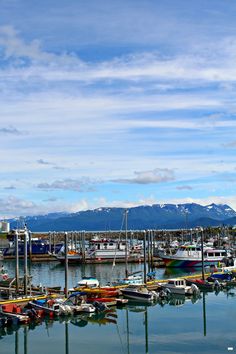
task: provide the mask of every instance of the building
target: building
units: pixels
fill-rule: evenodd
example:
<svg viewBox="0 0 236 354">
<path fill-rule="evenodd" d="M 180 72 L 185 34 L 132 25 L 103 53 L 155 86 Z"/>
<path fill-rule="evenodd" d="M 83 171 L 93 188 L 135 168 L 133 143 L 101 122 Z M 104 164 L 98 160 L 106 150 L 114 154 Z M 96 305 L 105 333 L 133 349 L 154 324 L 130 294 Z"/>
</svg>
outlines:
<svg viewBox="0 0 236 354">
<path fill-rule="evenodd" d="M 10 229 L 10 223 L 6 221 L 0 221 L 0 233 L 9 233 Z"/>
</svg>

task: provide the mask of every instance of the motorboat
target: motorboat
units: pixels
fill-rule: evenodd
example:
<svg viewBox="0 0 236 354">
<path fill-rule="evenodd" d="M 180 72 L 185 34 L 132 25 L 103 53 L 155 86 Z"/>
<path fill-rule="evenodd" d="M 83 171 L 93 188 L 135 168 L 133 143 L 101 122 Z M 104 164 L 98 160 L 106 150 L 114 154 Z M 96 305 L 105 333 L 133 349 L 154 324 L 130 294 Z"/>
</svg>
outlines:
<svg viewBox="0 0 236 354">
<path fill-rule="evenodd" d="M 201 245 L 197 244 L 186 244 L 181 246 L 180 246 L 174 254 L 169 254 L 165 251 L 161 251 L 157 254 L 164 262 L 166 267 L 202 267 L 202 252 Z M 204 266 L 208 266 L 217 265 L 218 263 L 228 259 L 228 254 L 227 250 L 223 249 L 219 249 L 204 247 L 203 250 Z"/>
<path fill-rule="evenodd" d="M 156 292 L 154 291 L 149 291 L 146 286 L 140 285 L 142 286 L 130 285 L 128 287 L 121 289 L 120 290 L 123 296 L 129 299 L 133 299 L 133 300 L 145 302 L 149 302 L 157 300 L 158 296 Z"/>
<path fill-rule="evenodd" d="M 196 285 L 191 286 L 187 285 L 185 279 L 179 278 L 175 278 L 177 279 L 170 279 L 166 282 L 159 284 L 163 289 L 168 290 L 169 290 L 171 294 L 184 295 L 193 295 L 200 291 L 199 290 L 196 286 Z"/>
<path fill-rule="evenodd" d="M 96 310 L 95 306 L 89 303 L 87 303 L 85 299 L 86 293 L 80 292 L 73 292 L 66 300 L 60 301 L 59 302 L 60 304 L 66 308 L 68 307 L 70 310 L 72 314 L 87 313 L 94 313 Z"/>
<path fill-rule="evenodd" d="M 97 279 L 93 277 L 89 277 L 83 276 L 81 280 L 77 282 L 76 288 L 86 287 L 91 288 L 95 288 L 99 287 L 100 284 L 99 283 L 98 279 Z"/>
</svg>

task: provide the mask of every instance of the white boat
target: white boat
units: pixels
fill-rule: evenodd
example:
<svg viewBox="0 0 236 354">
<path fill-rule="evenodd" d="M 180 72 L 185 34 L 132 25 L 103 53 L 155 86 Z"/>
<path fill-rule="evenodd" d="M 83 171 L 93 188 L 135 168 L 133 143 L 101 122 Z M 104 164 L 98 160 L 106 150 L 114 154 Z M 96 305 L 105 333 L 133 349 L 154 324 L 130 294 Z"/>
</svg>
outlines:
<svg viewBox="0 0 236 354">
<path fill-rule="evenodd" d="M 169 254 L 164 251 L 159 251 L 158 255 L 164 262 L 166 267 L 202 267 L 202 255 L 201 246 L 197 244 L 186 244 L 181 246 L 180 246 L 174 254 Z M 204 247 L 203 251 L 204 261 L 204 266 L 218 265 L 216 264 L 223 261 L 223 260 L 228 258 L 227 250 L 223 249 L 219 249 Z"/>
<path fill-rule="evenodd" d="M 123 296 L 129 299 L 131 299 L 144 302 L 150 302 L 156 300 L 157 300 L 158 296 L 156 292 L 152 291 L 150 291 L 144 286 L 129 285 L 128 287 L 121 289 L 120 290 Z"/>
<path fill-rule="evenodd" d="M 99 283 L 98 279 L 97 279 L 93 277 L 81 277 L 83 278 L 79 281 L 78 282 L 76 286 L 74 287 L 76 288 L 87 287 L 91 288 L 95 288 L 99 287 L 100 284 Z"/>
<path fill-rule="evenodd" d="M 96 312 L 96 309 L 94 305 L 86 302 L 81 294 L 81 292 L 74 292 L 76 293 L 72 293 L 63 303 L 65 305 L 70 306 L 74 314 L 85 313 L 92 313 Z"/>
<path fill-rule="evenodd" d="M 143 276 L 141 274 L 137 274 L 135 273 L 139 273 L 142 271 L 138 271 L 131 274 L 127 275 L 128 276 L 122 279 L 111 283 L 113 286 L 126 285 L 144 285 L 144 283 Z"/>
<path fill-rule="evenodd" d="M 171 294 L 184 295 L 193 295 L 199 292 L 197 286 L 194 285 L 190 286 L 186 285 L 186 283 L 185 279 L 178 278 L 174 279 L 170 279 L 165 283 L 158 284 L 165 290 L 167 289 L 169 290 Z"/>
<path fill-rule="evenodd" d="M 96 237 L 89 241 L 89 246 L 87 250 L 87 258 L 94 261 L 98 262 L 102 262 L 108 261 L 112 262 L 117 261 L 125 261 L 127 256 L 127 261 L 136 261 L 140 260 L 142 256 L 141 251 L 139 248 L 130 247 L 128 241 L 124 240 L 115 240 Z"/>
<path fill-rule="evenodd" d="M 132 274 L 133 275 L 128 275 L 127 277 L 123 279 L 122 284 L 127 285 L 143 285 L 144 283 L 142 275 L 138 275 Z"/>
<path fill-rule="evenodd" d="M 84 263 L 82 262 L 95 263 L 113 262 L 115 261 L 120 262 L 124 262 L 126 257 L 128 262 L 138 262 L 142 257 L 142 250 L 138 247 L 132 247 L 124 240 L 115 240 L 97 237 L 95 237 L 89 241 L 89 243 L 84 251 L 83 255 L 81 251 L 73 250 L 68 250 L 67 256 L 68 260 L 68 263 Z M 57 254 L 52 254 L 57 260 L 63 263 L 65 262 L 65 258 L 64 245 L 61 249 Z M 125 249 L 127 244 L 127 250 Z"/>
</svg>

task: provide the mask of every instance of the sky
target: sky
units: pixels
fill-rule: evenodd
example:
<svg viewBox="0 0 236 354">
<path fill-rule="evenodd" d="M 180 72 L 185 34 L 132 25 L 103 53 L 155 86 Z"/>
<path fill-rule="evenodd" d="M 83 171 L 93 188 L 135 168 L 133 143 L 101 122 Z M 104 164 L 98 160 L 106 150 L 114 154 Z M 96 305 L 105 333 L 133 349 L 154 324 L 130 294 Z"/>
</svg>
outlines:
<svg viewBox="0 0 236 354">
<path fill-rule="evenodd" d="M 53 212 L 74 212 L 102 207 L 129 207 L 144 205 L 174 203 L 227 204 L 236 210 L 236 118 L 236 2 L 232 0 L 43 0 L 0 0 L 0 202 L 0 218 L 45 214 Z"/>
</svg>

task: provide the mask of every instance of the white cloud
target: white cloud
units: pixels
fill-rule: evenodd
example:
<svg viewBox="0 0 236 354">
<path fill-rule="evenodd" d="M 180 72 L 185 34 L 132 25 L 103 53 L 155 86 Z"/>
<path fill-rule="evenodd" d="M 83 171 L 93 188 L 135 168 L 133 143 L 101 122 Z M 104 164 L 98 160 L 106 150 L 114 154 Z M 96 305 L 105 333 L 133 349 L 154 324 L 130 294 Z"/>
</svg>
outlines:
<svg viewBox="0 0 236 354">
<path fill-rule="evenodd" d="M 87 177 L 82 177 L 76 180 L 74 180 L 69 178 L 62 180 L 57 180 L 51 183 L 45 182 L 41 183 L 37 185 L 37 188 L 45 190 L 53 190 L 57 189 L 64 190 L 69 190 L 78 192 L 91 191 L 93 190 L 95 183 L 99 183 L 99 181 L 93 181 L 91 178 Z"/>
<path fill-rule="evenodd" d="M 89 196 L 78 204 L 68 203 L 62 205 L 52 199 L 49 204 L 27 201 L 28 190 L 40 192 L 55 190 L 59 192 L 74 191 L 90 192 L 95 181 L 114 181 L 129 184 L 138 184 L 138 188 L 148 188 L 149 184 L 176 180 L 183 183 L 176 189 L 189 190 L 189 180 L 204 178 L 208 180 L 206 195 L 214 188 L 210 171 L 229 172 L 235 168 L 234 156 L 230 155 L 233 149 L 227 149 L 228 153 L 225 157 L 225 147 L 232 148 L 236 145 L 231 136 L 236 124 L 234 115 L 236 111 L 235 98 L 236 71 L 235 67 L 236 49 L 236 42 L 233 36 L 222 39 L 207 46 L 203 43 L 191 51 L 173 51 L 167 56 L 160 47 L 159 51 L 144 46 L 143 52 L 135 50 L 128 55 L 123 54 L 116 58 L 82 61 L 78 54 L 68 54 L 66 47 L 57 54 L 45 46 L 42 40 L 24 39 L 22 33 L 10 26 L 2 26 L 0 30 L 1 63 L 0 69 L 1 119 L 0 134 L 2 139 L 1 170 L 1 179 L 7 181 L 7 186 L 15 186 L 16 204 L 11 197 L 12 213 L 30 210 L 30 205 L 36 214 L 41 210 L 72 210 L 100 205 Z M 104 201 L 109 206 L 122 204 L 128 206 L 151 202 L 152 198 L 140 198 L 137 203 L 127 196 L 128 201 Z M 4 196 L 6 192 L 6 183 L 1 183 Z M 16 175 L 21 179 L 16 184 L 14 179 Z M 235 203 L 234 197 L 225 199 Z M 80 176 L 88 176 L 86 180 Z"/>
<path fill-rule="evenodd" d="M 175 180 L 174 171 L 166 168 L 165 169 L 159 168 L 155 168 L 154 170 L 144 171 L 136 171 L 134 172 L 135 176 L 134 178 L 127 178 L 115 180 L 112 181 L 115 182 L 122 183 L 147 184 L 153 184 L 166 182 Z"/>
</svg>

